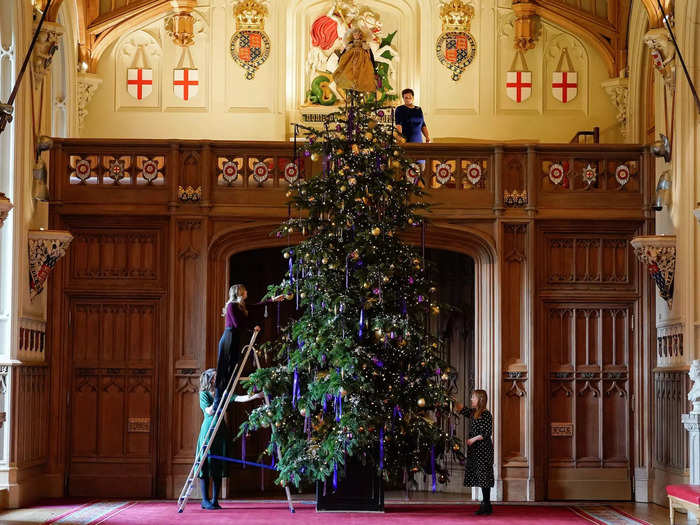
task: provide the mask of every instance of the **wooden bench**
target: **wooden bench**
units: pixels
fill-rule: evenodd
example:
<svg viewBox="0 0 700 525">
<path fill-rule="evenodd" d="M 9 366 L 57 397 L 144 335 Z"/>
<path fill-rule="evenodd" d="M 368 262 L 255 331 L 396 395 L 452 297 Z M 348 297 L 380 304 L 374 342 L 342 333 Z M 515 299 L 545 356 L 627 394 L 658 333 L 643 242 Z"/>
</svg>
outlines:
<svg viewBox="0 0 700 525">
<path fill-rule="evenodd" d="M 700 485 L 679 484 L 681 485 L 670 485 L 666 486 L 666 490 L 669 500 L 670 524 L 674 525 L 674 514 L 676 508 L 683 508 L 687 511 L 692 512 L 697 516 L 700 515 Z"/>
</svg>

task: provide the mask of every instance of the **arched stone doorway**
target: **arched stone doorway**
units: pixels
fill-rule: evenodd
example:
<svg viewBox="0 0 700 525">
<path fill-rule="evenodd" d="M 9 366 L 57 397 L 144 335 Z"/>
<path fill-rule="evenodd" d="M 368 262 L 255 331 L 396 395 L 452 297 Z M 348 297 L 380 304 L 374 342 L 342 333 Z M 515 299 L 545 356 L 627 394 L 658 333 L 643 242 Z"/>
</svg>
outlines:
<svg viewBox="0 0 700 525">
<path fill-rule="evenodd" d="M 465 265 L 466 271 L 473 272 L 473 280 L 469 285 L 474 294 L 469 306 L 474 310 L 473 323 L 470 327 L 469 342 L 473 349 L 473 353 L 468 360 L 461 360 L 461 367 L 471 367 L 467 381 L 457 391 L 463 403 L 470 387 L 483 388 L 490 392 L 492 410 L 496 416 L 494 439 L 496 446 L 496 465 L 499 461 L 499 413 L 500 383 L 497 378 L 500 371 L 500 352 L 495 351 L 497 334 L 495 301 L 496 257 L 494 245 L 488 235 L 475 228 L 429 225 L 425 236 L 426 256 L 433 259 L 442 258 L 445 265 L 450 260 Z M 266 253 L 276 257 L 277 249 L 286 246 L 289 240 L 271 237 L 269 233 L 277 224 L 259 224 L 228 228 L 222 227 L 210 244 L 208 265 L 207 294 L 207 365 L 213 366 L 216 359 L 216 345 L 222 325 L 220 311 L 231 279 L 247 281 L 231 272 L 231 258 L 255 250 L 257 254 Z M 462 467 L 456 464 L 450 465 L 451 479 L 447 489 L 451 492 L 463 492 L 468 491 L 462 485 L 460 472 Z M 410 231 L 404 237 L 414 245 L 421 245 L 420 231 Z M 276 322 L 276 311 L 269 310 L 268 326 L 270 330 Z M 260 473 L 247 472 L 244 477 L 260 480 Z M 259 300 L 260 287 L 256 285 L 256 294 L 248 300 Z M 444 332 L 450 329 L 446 321 L 444 326 L 436 327 Z M 263 486 L 268 486 L 270 476 L 266 474 Z M 458 270 L 452 269 L 451 280 Z M 259 487 L 259 481 L 252 486 Z"/>
</svg>

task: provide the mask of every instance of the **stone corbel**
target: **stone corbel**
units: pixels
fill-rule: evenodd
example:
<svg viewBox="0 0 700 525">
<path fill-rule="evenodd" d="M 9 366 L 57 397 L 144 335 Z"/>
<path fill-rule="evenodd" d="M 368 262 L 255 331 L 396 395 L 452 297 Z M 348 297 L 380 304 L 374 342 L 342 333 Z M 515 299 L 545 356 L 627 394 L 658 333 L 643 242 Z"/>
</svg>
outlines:
<svg viewBox="0 0 700 525">
<path fill-rule="evenodd" d="M 101 84 L 102 80 L 98 75 L 91 73 L 78 73 L 77 78 L 77 107 L 78 125 L 79 129 L 83 127 L 86 118 L 88 114 L 87 106 Z"/>
<path fill-rule="evenodd" d="M 0 193 L 0 228 L 3 226 L 4 222 L 13 206 L 10 200 L 2 193 Z"/>
<path fill-rule="evenodd" d="M 32 73 L 34 77 L 34 85 L 35 89 L 39 89 L 47 72 L 48 72 L 54 55 L 58 48 L 59 43 L 64 31 L 62 26 L 53 22 L 44 21 L 32 54 Z"/>
<path fill-rule="evenodd" d="M 661 297 L 667 302 L 670 311 L 672 307 L 674 286 L 675 263 L 676 257 L 676 237 L 671 235 L 635 236 L 631 241 L 635 254 L 640 261 L 648 266 L 648 270 L 658 289 Z"/>
<path fill-rule="evenodd" d="M 513 0 L 512 7 L 516 17 L 514 23 L 514 29 L 515 47 L 526 51 L 534 48 L 537 40 L 537 27 L 536 6 L 532 0 Z"/>
<path fill-rule="evenodd" d="M 628 99 L 629 91 L 628 78 L 621 75 L 620 77 L 608 80 L 602 83 L 603 88 L 610 98 L 611 102 L 617 111 L 616 117 L 620 127 L 622 135 L 626 137 L 628 132 Z"/>
<path fill-rule="evenodd" d="M 670 92 L 674 92 L 675 88 L 675 72 L 676 68 L 675 59 L 675 48 L 668 32 L 666 28 L 656 28 L 648 31 L 644 37 L 644 41 L 649 48 L 654 66 L 662 76 L 666 87 Z"/>
<path fill-rule="evenodd" d="M 195 20 L 191 13 L 197 7 L 197 0 L 169 0 L 175 14 L 165 20 L 165 29 L 174 44 L 180 47 L 188 47 L 194 44 L 195 37 L 194 32 L 194 24 Z"/>
<path fill-rule="evenodd" d="M 48 276 L 54 267 L 57 261 L 63 257 L 73 238 L 69 232 L 57 230 L 30 230 L 28 233 L 29 255 L 29 273 L 30 295 L 32 299 L 40 294 L 43 289 Z"/>
</svg>

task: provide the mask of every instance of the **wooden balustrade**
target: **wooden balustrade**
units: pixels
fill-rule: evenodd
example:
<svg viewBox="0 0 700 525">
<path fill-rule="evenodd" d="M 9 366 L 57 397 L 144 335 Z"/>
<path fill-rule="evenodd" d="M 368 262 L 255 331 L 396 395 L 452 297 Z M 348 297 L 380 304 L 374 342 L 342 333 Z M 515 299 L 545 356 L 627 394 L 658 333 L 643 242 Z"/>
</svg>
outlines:
<svg viewBox="0 0 700 525">
<path fill-rule="evenodd" d="M 322 161 L 313 162 L 307 157 L 296 158 L 297 171 L 292 168 L 297 150 L 291 142 L 241 142 L 201 141 L 57 139 L 52 154 L 51 200 L 60 205 L 81 204 L 105 205 L 105 213 L 116 205 L 140 205 L 165 209 L 174 205 L 198 202 L 206 205 L 285 208 L 285 190 L 294 177 L 312 176 L 320 172 Z M 648 206 L 652 176 L 650 156 L 641 145 L 538 144 L 534 145 L 492 144 L 409 144 L 404 147 L 407 155 L 415 160 L 413 175 L 420 173 L 418 184 L 426 185 L 438 215 L 449 217 L 455 215 L 490 216 L 508 208 L 521 208 L 532 214 L 555 210 L 580 209 L 594 216 L 596 210 L 615 208 L 637 218 Z"/>
</svg>

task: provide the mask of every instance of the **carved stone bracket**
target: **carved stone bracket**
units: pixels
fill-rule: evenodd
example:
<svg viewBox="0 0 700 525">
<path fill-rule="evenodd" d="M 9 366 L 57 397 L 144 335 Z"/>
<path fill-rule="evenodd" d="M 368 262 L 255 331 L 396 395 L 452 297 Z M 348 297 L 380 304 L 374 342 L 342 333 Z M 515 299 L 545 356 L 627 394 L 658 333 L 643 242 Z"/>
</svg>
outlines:
<svg viewBox="0 0 700 525">
<path fill-rule="evenodd" d="M 59 43 L 64 31 L 63 27 L 57 23 L 45 21 L 41 28 L 37 42 L 33 51 L 31 63 L 35 89 L 39 89 L 47 72 L 48 72 L 54 55 L 58 48 Z"/>
<path fill-rule="evenodd" d="M 648 265 L 649 272 L 655 283 L 662 298 L 667 302 L 669 309 L 671 309 L 673 297 L 676 253 L 676 237 L 669 235 L 654 235 L 652 236 L 641 236 L 633 238 L 631 241 L 636 256 L 643 263 Z"/>
<path fill-rule="evenodd" d="M 511 383 L 511 387 L 507 390 L 505 395 L 509 397 L 524 397 L 526 394 L 525 383 L 527 380 L 527 371 L 506 371 L 504 374 L 504 381 Z"/>
<path fill-rule="evenodd" d="M 10 200 L 2 193 L 0 193 L 0 228 L 3 226 L 4 222 L 13 206 Z"/>
<path fill-rule="evenodd" d="M 626 137 L 628 132 L 628 107 L 629 91 L 628 78 L 622 76 L 606 81 L 601 84 L 603 88 L 610 98 L 611 102 L 617 111 L 616 117 L 620 127 L 622 135 Z"/>
<path fill-rule="evenodd" d="M 656 28 L 648 31 L 644 37 L 644 41 L 650 49 L 651 56 L 654 65 L 657 70 L 662 76 L 666 87 L 672 93 L 675 89 L 675 72 L 676 68 L 675 61 L 675 47 L 666 28 Z"/>
<path fill-rule="evenodd" d="M 77 105 L 78 127 L 82 128 L 88 113 L 87 106 L 99 87 L 102 83 L 102 79 L 98 75 L 91 73 L 78 73 L 77 78 Z"/>
<path fill-rule="evenodd" d="M 69 232 L 56 230 L 31 230 L 28 232 L 29 254 L 29 273 L 30 295 L 32 299 L 41 293 L 48 276 L 58 260 L 63 257 L 73 238 Z"/>
</svg>

